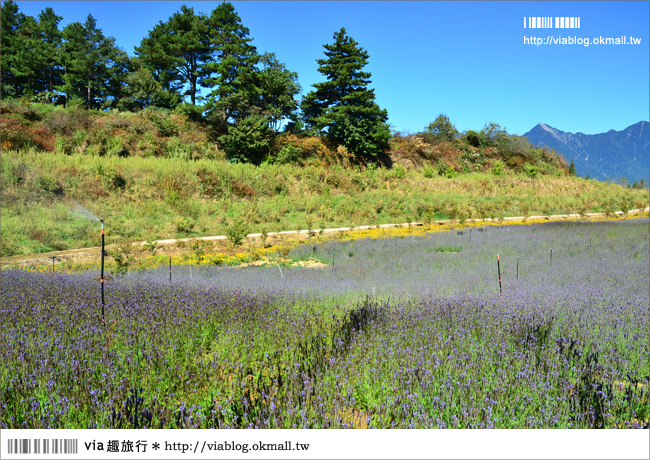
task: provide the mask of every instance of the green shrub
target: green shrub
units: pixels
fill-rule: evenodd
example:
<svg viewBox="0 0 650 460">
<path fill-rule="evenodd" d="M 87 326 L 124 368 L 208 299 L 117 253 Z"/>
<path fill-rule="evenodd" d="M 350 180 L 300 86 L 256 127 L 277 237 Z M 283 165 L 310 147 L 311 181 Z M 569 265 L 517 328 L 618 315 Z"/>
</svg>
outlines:
<svg viewBox="0 0 650 460">
<path fill-rule="evenodd" d="M 54 151 L 56 153 L 68 155 L 72 155 L 74 145 L 72 139 L 66 135 L 62 137 L 57 137 L 55 142 Z"/>
<path fill-rule="evenodd" d="M 156 108 L 146 108 L 141 112 L 143 117 L 151 121 L 156 128 L 160 136 L 167 137 L 176 136 L 178 133 L 178 126 L 172 121 L 168 110 Z"/>
<path fill-rule="evenodd" d="M 190 234 L 193 230 L 196 224 L 192 219 L 184 217 L 177 217 L 174 222 L 177 232 L 183 234 Z"/>
<path fill-rule="evenodd" d="M 162 154 L 162 144 L 160 143 L 155 135 L 148 131 L 147 131 L 139 142 L 139 146 L 138 147 L 141 151 L 143 156 L 148 157 L 153 156 L 157 156 Z"/>
<path fill-rule="evenodd" d="M 195 105 L 185 102 L 183 102 L 174 108 L 173 112 L 177 114 L 184 115 L 189 119 L 193 121 L 199 121 L 203 119 L 203 115 L 204 107 Z"/>
<path fill-rule="evenodd" d="M 536 178 L 538 175 L 538 170 L 537 166 L 534 166 L 529 163 L 525 163 L 524 166 L 524 170 L 527 176 L 531 178 Z"/>
<path fill-rule="evenodd" d="M 463 165 L 467 172 L 476 168 L 470 168 L 470 166 L 478 167 L 484 165 L 486 161 L 485 153 L 481 150 L 476 151 L 471 148 L 467 146 L 463 146 L 462 150 L 463 152 L 460 157 L 460 161 Z"/>
<path fill-rule="evenodd" d="M 493 164 L 492 169 L 492 173 L 496 176 L 500 176 L 504 174 L 505 170 L 505 164 L 500 160 L 496 160 Z"/>
<path fill-rule="evenodd" d="M 266 118 L 256 115 L 251 115 L 240 121 L 236 125 L 228 127 L 228 132 L 218 138 L 219 142 L 226 154 L 228 160 L 233 163 L 243 162 L 244 163 L 249 162 L 254 164 L 258 164 L 268 155 L 271 150 L 273 139 L 273 133 L 270 129 Z"/>
<path fill-rule="evenodd" d="M 125 146 L 124 141 L 120 136 L 111 135 L 106 138 L 106 155 L 111 156 L 116 156 L 125 157 L 129 156 L 129 152 L 127 147 Z"/>
<path fill-rule="evenodd" d="M 484 145 L 500 145 L 508 142 L 508 135 L 507 131 L 498 124 L 493 122 L 488 122 L 481 131 L 480 134 L 483 140 Z"/>
<path fill-rule="evenodd" d="M 239 247 L 249 232 L 248 226 L 246 226 L 242 220 L 237 220 L 227 225 L 225 229 L 225 234 L 229 242 L 235 247 Z"/>
<path fill-rule="evenodd" d="M 450 179 L 456 176 L 458 173 L 452 165 L 447 165 L 443 163 L 439 163 L 437 171 L 440 176 L 445 176 Z"/>
<path fill-rule="evenodd" d="M 436 171 L 434 167 L 431 165 L 425 165 L 422 169 L 423 174 L 425 178 L 432 178 L 436 175 Z"/>
<path fill-rule="evenodd" d="M 393 169 L 393 174 L 396 179 L 400 179 L 404 177 L 406 174 L 406 170 L 402 166 L 398 166 Z"/>
<path fill-rule="evenodd" d="M 189 160 L 194 159 L 194 150 L 192 145 L 185 143 L 180 139 L 176 137 L 168 139 L 165 146 L 165 157 L 170 158 L 184 160 Z"/>
<path fill-rule="evenodd" d="M 464 133 L 463 139 L 466 143 L 474 147 L 482 147 L 486 145 L 486 140 L 482 133 L 478 133 L 478 132 L 471 130 Z"/>
<path fill-rule="evenodd" d="M 114 264 L 114 270 L 115 274 L 120 275 L 125 275 L 128 271 L 130 267 L 135 261 L 135 257 L 132 253 L 131 246 L 129 243 L 121 243 L 116 249 L 108 251 L 108 255 L 113 258 Z"/>
<path fill-rule="evenodd" d="M 48 174 L 41 176 L 38 180 L 38 185 L 40 189 L 44 192 L 58 196 L 63 195 L 64 190 L 63 186 L 59 181 L 59 180 L 52 175 Z"/>
<path fill-rule="evenodd" d="M 306 155 L 303 150 L 298 147 L 291 145 L 286 145 L 273 157 L 271 157 L 269 163 L 274 164 L 284 164 L 299 163 L 301 159 Z"/>
</svg>

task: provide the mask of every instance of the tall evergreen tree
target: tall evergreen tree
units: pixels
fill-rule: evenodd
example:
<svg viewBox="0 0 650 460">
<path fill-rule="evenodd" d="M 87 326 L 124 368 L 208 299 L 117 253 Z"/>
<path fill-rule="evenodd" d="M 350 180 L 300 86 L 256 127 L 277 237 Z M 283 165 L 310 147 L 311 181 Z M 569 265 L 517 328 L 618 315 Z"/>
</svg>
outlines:
<svg viewBox="0 0 650 460">
<path fill-rule="evenodd" d="M 22 26 L 22 34 L 24 38 L 22 49 L 18 50 L 17 56 L 22 66 L 25 79 L 24 94 L 46 101 L 52 102 L 54 97 L 54 88 L 62 83 L 62 68 L 58 63 L 57 58 L 62 41 L 62 32 L 58 29 L 58 25 L 62 18 L 56 15 L 52 9 L 48 7 L 40 13 L 37 20 L 28 17 Z"/>
<path fill-rule="evenodd" d="M 270 152 L 274 136 L 283 119 L 296 117 L 297 102 L 296 96 L 300 90 L 295 73 L 291 72 L 271 53 L 259 55 L 249 35 L 249 29 L 244 26 L 231 3 L 224 2 L 214 9 L 208 21 L 213 60 L 205 65 L 209 75 L 203 81 L 203 85 L 211 89 L 208 99 L 209 118 L 214 134 L 230 161 L 260 163 Z"/>
<path fill-rule="evenodd" d="M 357 157 L 374 158 L 386 148 L 390 133 L 387 121 L 387 112 L 376 105 L 374 90 L 367 87 L 370 82 L 371 73 L 361 70 L 367 65 L 369 55 L 356 41 L 347 35 L 344 27 L 334 34 L 334 43 L 324 45 L 326 58 L 317 60 L 320 73 L 327 77 L 327 81 L 314 84 L 315 90 L 306 95 L 301 105 L 305 121 L 308 127 L 337 143 L 344 146 Z"/>
<path fill-rule="evenodd" d="M 211 54 L 207 18 L 202 14 L 195 14 L 193 8 L 183 5 L 180 11 L 175 13 L 165 22 L 159 22 L 141 42 L 140 46 L 135 48 L 135 53 L 148 68 L 153 72 L 156 79 L 163 85 L 163 89 L 178 92 L 187 84 L 187 89 L 183 95 L 189 96 L 192 105 L 196 105 L 199 89 L 198 84 L 206 74 L 205 63 L 211 60 Z"/>
<path fill-rule="evenodd" d="M 57 57 L 61 43 L 62 34 L 58 27 L 61 17 L 56 15 L 52 9 L 48 7 L 40 13 L 37 19 L 18 12 L 18 6 L 13 2 L 5 2 L 2 6 L 2 54 L 1 67 L 2 91 L 3 97 L 14 97 L 18 96 L 39 97 L 43 100 L 52 101 L 55 86 L 61 84 L 61 68 L 57 62 Z"/>
<path fill-rule="evenodd" d="M 58 62 L 57 58 L 62 42 L 62 33 L 58 27 L 62 17 L 55 14 L 51 7 L 47 7 L 38 15 L 38 34 L 40 54 L 39 64 L 36 73 L 38 80 L 38 90 L 48 93 L 47 97 L 52 103 L 54 88 L 62 83 L 62 68 Z"/>
<path fill-rule="evenodd" d="M 260 58 L 262 67 L 257 76 L 257 85 L 259 89 L 259 104 L 262 109 L 262 114 L 270 120 L 270 126 L 273 131 L 277 132 L 282 122 L 287 119 L 295 123 L 298 117 L 297 110 L 299 106 L 297 96 L 301 89 L 297 81 L 298 77 L 297 73 L 289 71 L 284 64 L 279 61 L 274 53 L 264 53 Z"/>
<path fill-rule="evenodd" d="M 213 59 L 205 65 L 208 76 L 201 82 L 211 90 L 208 97 L 212 121 L 220 132 L 225 132 L 228 126 L 257 112 L 255 101 L 257 94 L 254 75 L 260 58 L 255 47 L 250 44 L 249 29 L 244 27 L 239 16 L 230 2 L 224 2 L 214 9 L 208 21 L 210 33 L 210 43 Z"/>
<path fill-rule="evenodd" d="M 574 163 L 574 161 L 572 160 L 568 170 L 569 175 L 572 176 L 577 176 L 576 169 Z"/>
<path fill-rule="evenodd" d="M 129 68 L 129 72 L 125 77 L 124 81 L 125 85 L 121 92 L 121 96 L 117 104 L 117 108 L 121 110 L 134 111 L 140 110 L 146 107 L 158 107 L 170 109 L 176 107 L 180 102 L 180 96 L 176 93 L 172 91 L 165 91 L 160 82 L 155 80 L 152 72 L 148 69 L 144 67 L 138 58 L 131 58 Z"/>
<path fill-rule="evenodd" d="M 24 84 L 24 80 L 23 64 L 19 57 L 19 51 L 25 48 L 25 37 L 21 33 L 26 17 L 23 13 L 19 12 L 18 6 L 14 1 L 3 2 L 0 12 L 0 41 L 2 47 L 0 57 L 0 73 L 1 93 L 3 98 L 12 97 L 18 97 L 22 95 Z"/>
<path fill-rule="evenodd" d="M 77 22 L 68 24 L 63 30 L 64 41 L 61 47 L 60 56 L 60 61 L 64 69 L 63 84 L 56 88 L 66 93 L 66 101 L 75 96 L 85 101 L 87 108 L 100 108 L 109 106 L 115 102 L 115 98 L 119 97 L 128 62 L 128 57 L 124 51 L 116 47 L 114 38 L 104 36 L 101 30 L 96 27 L 96 21 L 90 14 L 84 24 Z"/>
<path fill-rule="evenodd" d="M 22 96 L 32 96 L 38 91 L 37 76 L 38 70 L 42 57 L 41 48 L 41 42 L 38 36 L 38 23 L 34 17 L 30 16 L 25 16 L 19 31 L 19 47 L 13 51 L 15 56 L 13 71 L 16 77 L 17 89 Z"/>
</svg>

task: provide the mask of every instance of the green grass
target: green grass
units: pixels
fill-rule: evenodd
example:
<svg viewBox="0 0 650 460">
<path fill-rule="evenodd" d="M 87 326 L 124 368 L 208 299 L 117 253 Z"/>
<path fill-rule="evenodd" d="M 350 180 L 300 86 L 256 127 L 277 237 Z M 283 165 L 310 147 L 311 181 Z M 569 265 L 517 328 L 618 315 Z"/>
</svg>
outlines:
<svg viewBox="0 0 650 460">
<path fill-rule="evenodd" d="M 441 176 L 426 177 L 421 169 L 407 168 L 403 177 L 397 178 L 392 170 L 381 168 L 364 170 L 339 166 L 252 165 L 205 159 L 193 161 L 155 157 L 137 157 L 70 155 L 30 151 L 4 151 L 1 165 L 2 197 L 2 257 L 100 245 L 98 223 L 72 216 L 70 202 L 76 201 L 106 221 L 107 244 L 123 242 L 223 234 L 228 225 L 240 220 L 252 232 L 367 225 L 413 221 L 429 222 L 436 219 L 496 218 L 519 215 L 545 215 L 572 212 L 613 212 L 623 207 L 640 208 L 648 205 L 648 190 L 625 189 L 617 185 L 572 177 L 544 176 L 533 179 L 521 174 L 508 173 L 501 176 L 478 172 L 458 175 L 451 179 Z"/>
</svg>

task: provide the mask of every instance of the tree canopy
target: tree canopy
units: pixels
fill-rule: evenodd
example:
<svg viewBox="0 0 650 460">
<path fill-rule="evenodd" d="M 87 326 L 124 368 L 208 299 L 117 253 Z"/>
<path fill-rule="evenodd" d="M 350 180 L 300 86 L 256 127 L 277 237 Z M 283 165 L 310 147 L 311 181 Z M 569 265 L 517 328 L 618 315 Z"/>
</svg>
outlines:
<svg viewBox="0 0 650 460">
<path fill-rule="evenodd" d="M 90 14 L 84 23 L 74 22 L 67 25 L 63 30 L 63 42 L 60 53 L 59 61 L 63 67 L 63 83 L 57 88 L 65 93 L 66 100 L 74 97 L 84 100 L 88 108 L 105 108 L 111 106 L 119 96 L 128 65 L 128 56 L 124 51 L 116 47 L 114 38 L 104 36 L 101 30 L 97 28 L 97 22 Z"/>
<path fill-rule="evenodd" d="M 433 122 L 428 125 L 425 131 L 425 135 L 436 141 L 453 141 L 459 133 L 454 124 L 450 120 L 448 116 L 444 114 L 440 114 Z"/>
<path fill-rule="evenodd" d="M 206 16 L 202 14 L 195 14 L 193 8 L 183 5 L 180 11 L 175 13 L 165 22 L 160 21 L 141 42 L 140 46 L 135 48 L 135 53 L 145 65 L 153 72 L 155 79 L 161 83 L 166 91 L 180 92 L 187 84 L 187 88 L 182 95 L 189 96 L 192 104 L 196 105 L 199 81 L 207 75 L 206 63 L 210 61 L 211 54 L 208 25 L 206 21 Z"/>
<path fill-rule="evenodd" d="M 359 159 L 374 159 L 386 148 L 390 133 L 387 123 L 387 112 L 376 105 L 374 89 L 369 88 L 371 74 L 364 69 L 368 62 L 368 53 L 342 29 L 334 34 L 334 43 L 324 45 L 325 57 L 317 60 L 320 72 L 326 78 L 299 102 L 300 87 L 297 73 L 290 71 L 273 52 L 258 52 L 249 31 L 230 2 L 219 3 L 209 15 L 184 5 L 167 19 L 156 24 L 134 49 L 135 55 L 131 57 L 117 46 L 114 37 L 106 37 L 91 14 L 83 23 L 73 21 L 60 30 L 61 18 L 48 6 L 35 18 L 21 14 L 17 3 L 7 1 L 2 4 L 2 61 L 1 72 L 2 98 L 26 98 L 32 101 L 66 104 L 72 101 L 89 109 L 117 108 L 134 112 L 149 107 L 172 109 L 208 124 L 213 138 L 233 161 L 261 162 L 268 157 L 276 136 L 283 127 L 291 132 L 315 134 L 345 148 Z"/>
<path fill-rule="evenodd" d="M 348 151 L 358 157 L 367 158 L 375 158 L 386 146 L 390 135 L 387 112 L 376 105 L 374 90 L 369 88 L 371 73 L 362 70 L 368 63 L 369 54 L 356 41 L 347 35 L 344 27 L 333 35 L 334 43 L 324 45 L 326 57 L 317 60 L 319 66 L 318 71 L 326 77 L 326 81 L 314 84 L 315 90 L 306 95 L 301 105 L 305 121 L 309 129 L 326 136 L 332 141 L 346 147 Z"/>
</svg>

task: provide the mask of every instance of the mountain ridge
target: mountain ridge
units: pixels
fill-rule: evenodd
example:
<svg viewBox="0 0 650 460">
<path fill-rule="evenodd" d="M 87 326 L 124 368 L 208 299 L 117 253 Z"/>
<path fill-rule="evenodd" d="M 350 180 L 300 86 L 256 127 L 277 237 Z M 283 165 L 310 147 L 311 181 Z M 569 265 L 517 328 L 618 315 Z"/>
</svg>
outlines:
<svg viewBox="0 0 650 460">
<path fill-rule="evenodd" d="M 642 120 L 619 131 L 612 129 L 604 133 L 590 134 L 565 132 L 546 123 L 540 123 L 523 135 L 533 144 L 540 147 L 545 146 L 553 149 L 560 154 L 569 162 L 573 161 L 578 175 L 584 176 L 588 175 L 592 178 L 600 180 L 621 180 L 624 176 L 630 184 L 641 180 L 648 181 L 650 177 L 650 141 L 649 122 Z"/>
</svg>

